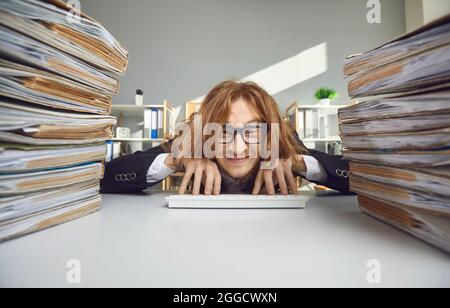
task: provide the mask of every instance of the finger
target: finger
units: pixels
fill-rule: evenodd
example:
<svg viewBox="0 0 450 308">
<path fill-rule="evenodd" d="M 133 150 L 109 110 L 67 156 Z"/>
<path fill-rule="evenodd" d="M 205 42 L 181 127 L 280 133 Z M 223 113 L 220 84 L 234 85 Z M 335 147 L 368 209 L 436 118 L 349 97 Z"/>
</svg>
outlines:
<svg viewBox="0 0 450 308">
<path fill-rule="evenodd" d="M 196 168 L 195 172 L 195 176 L 193 190 L 193 195 L 199 195 L 200 193 L 201 186 L 203 175 L 203 167 L 200 165 Z"/>
<path fill-rule="evenodd" d="M 221 191 L 221 189 L 222 177 L 220 172 L 217 167 L 216 167 L 214 171 L 214 195 L 220 195 Z"/>
<path fill-rule="evenodd" d="M 214 177 L 215 176 L 213 167 L 212 169 L 210 166 L 206 168 L 206 174 L 205 191 L 205 195 L 210 195 L 213 193 Z"/>
<path fill-rule="evenodd" d="M 286 169 L 285 172 L 285 177 L 286 179 L 291 192 L 291 193 L 296 195 L 299 194 L 298 189 L 298 187 L 294 176 L 291 169 Z"/>
<path fill-rule="evenodd" d="M 263 170 L 259 170 L 257 176 L 255 180 L 255 183 L 252 194 L 254 195 L 258 195 L 261 191 L 261 189 L 263 185 Z"/>
<path fill-rule="evenodd" d="M 265 187 L 263 187 L 260 192 L 260 195 L 267 195 L 267 192 Z"/>
<path fill-rule="evenodd" d="M 279 166 L 276 170 L 276 174 L 281 193 L 284 195 L 288 195 L 288 189 L 286 181 L 285 176 L 284 170 L 280 167 Z"/>
<path fill-rule="evenodd" d="M 188 167 L 187 166 L 186 171 L 179 189 L 179 194 L 185 194 L 188 186 L 191 180 L 193 173 L 194 169 L 190 167 Z"/>
<path fill-rule="evenodd" d="M 264 179 L 266 190 L 268 195 L 275 195 L 275 190 L 273 182 L 273 171 L 271 170 L 264 170 Z"/>
<path fill-rule="evenodd" d="M 275 188 L 276 188 L 279 183 L 278 179 L 275 173 L 273 173 L 273 184 Z"/>
</svg>

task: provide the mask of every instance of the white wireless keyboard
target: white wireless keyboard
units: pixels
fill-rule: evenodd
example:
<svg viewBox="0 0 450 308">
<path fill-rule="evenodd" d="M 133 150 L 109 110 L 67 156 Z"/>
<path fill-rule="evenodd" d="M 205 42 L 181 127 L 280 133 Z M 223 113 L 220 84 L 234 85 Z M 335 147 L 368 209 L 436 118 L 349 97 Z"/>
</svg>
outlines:
<svg viewBox="0 0 450 308">
<path fill-rule="evenodd" d="M 227 195 L 209 196 L 201 195 L 197 196 L 189 195 L 173 195 L 166 198 L 169 208 L 178 209 L 305 209 L 309 197 L 298 195 L 281 196 L 283 195 L 272 196 L 258 195 L 259 196 L 249 195 Z"/>
</svg>

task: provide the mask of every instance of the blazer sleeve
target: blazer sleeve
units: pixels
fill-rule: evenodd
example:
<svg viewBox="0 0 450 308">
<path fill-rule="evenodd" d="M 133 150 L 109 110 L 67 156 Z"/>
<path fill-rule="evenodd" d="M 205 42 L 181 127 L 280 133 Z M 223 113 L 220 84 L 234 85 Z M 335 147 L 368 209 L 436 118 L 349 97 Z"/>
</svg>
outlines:
<svg viewBox="0 0 450 308">
<path fill-rule="evenodd" d="M 106 163 L 104 177 L 101 182 L 101 193 L 133 193 L 141 191 L 159 183 L 147 183 L 147 172 L 156 158 L 161 154 L 166 153 L 161 146 L 145 151 L 140 151 L 130 155 L 121 157 L 114 160 L 107 164 Z"/>
<path fill-rule="evenodd" d="M 331 155 L 321 152 L 315 150 L 307 149 L 308 153 L 313 157 L 323 166 L 326 171 L 328 176 L 326 181 L 324 183 L 320 182 L 312 181 L 313 183 L 327 187 L 338 191 L 344 194 L 351 194 L 349 186 L 350 186 L 349 177 L 349 162 L 341 156 L 337 156 Z M 306 148 L 296 132 L 294 132 L 294 136 L 295 136 L 300 146 Z"/>
<path fill-rule="evenodd" d="M 343 159 L 342 156 L 335 156 L 326 154 L 318 151 L 312 150 L 308 150 L 310 155 L 316 159 L 323 166 L 326 171 L 328 176 L 327 180 L 323 183 L 315 182 L 314 183 L 333 189 L 345 194 L 351 194 L 349 186 L 349 162 Z"/>
</svg>

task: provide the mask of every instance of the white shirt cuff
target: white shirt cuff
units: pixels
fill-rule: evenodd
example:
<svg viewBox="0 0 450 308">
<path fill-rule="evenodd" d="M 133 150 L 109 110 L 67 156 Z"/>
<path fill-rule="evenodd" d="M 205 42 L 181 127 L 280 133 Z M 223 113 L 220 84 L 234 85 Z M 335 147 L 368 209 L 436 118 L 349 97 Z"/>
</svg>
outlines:
<svg viewBox="0 0 450 308">
<path fill-rule="evenodd" d="M 304 155 L 303 157 L 305 164 L 307 168 L 307 172 L 305 172 L 299 173 L 307 179 L 311 181 L 322 183 L 326 182 L 328 178 L 328 175 L 326 171 L 323 166 L 322 166 L 318 160 L 311 156 Z"/>
<path fill-rule="evenodd" d="M 147 173 L 147 183 L 153 184 L 161 181 L 165 179 L 174 173 L 175 171 L 165 165 L 165 162 L 169 154 L 165 153 L 167 154 L 159 154 L 150 167 Z"/>
</svg>

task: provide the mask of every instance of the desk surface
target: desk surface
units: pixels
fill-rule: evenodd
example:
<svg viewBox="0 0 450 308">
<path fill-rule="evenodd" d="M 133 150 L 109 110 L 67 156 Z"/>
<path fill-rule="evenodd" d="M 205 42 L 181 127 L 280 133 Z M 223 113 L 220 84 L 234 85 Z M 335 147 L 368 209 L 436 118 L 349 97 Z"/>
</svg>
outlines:
<svg viewBox="0 0 450 308">
<path fill-rule="evenodd" d="M 367 282 L 367 261 L 377 259 L 381 264 L 381 287 L 438 287 L 450 287 L 450 256 L 359 212 L 356 197 L 320 197 L 312 199 L 307 210 L 169 210 L 164 203 L 165 194 L 155 192 L 148 195 L 121 196 L 105 195 L 103 211 L 82 219 L 0 245 L 0 287 L 71 287 L 66 281 L 68 259 L 78 259 L 81 264 L 81 286 L 86 287 L 203 287 L 329 287 L 333 286 L 372 287 Z"/>
</svg>

